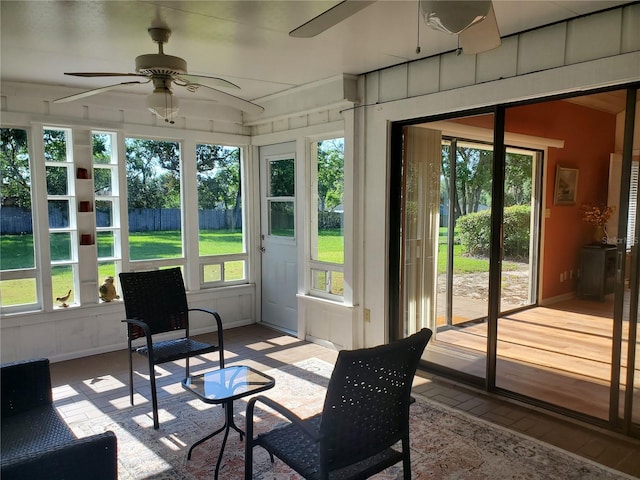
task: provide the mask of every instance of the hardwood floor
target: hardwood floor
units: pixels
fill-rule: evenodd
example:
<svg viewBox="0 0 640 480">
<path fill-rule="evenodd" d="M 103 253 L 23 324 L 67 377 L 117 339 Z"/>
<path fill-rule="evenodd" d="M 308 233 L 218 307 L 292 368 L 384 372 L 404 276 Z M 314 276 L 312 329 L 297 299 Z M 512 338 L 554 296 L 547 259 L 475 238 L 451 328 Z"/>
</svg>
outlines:
<svg viewBox="0 0 640 480">
<path fill-rule="evenodd" d="M 609 415 L 609 394 L 612 372 L 613 298 L 607 298 L 605 302 L 577 299 L 549 307 L 538 307 L 502 316 L 498 322 L 496 386 L 507 390 L 602 419 L 607 419 Z M 437 332 L 434 343 L 438 348 L 433 351 L 431 360 L 476 376 L 485 377 L 485 355 L 487 340 L 487 322 L 470 322 Z M 621 354 L 622 361 L 621 380 L 625 381 L 627 344 L 623 342 Z M 640 390 L 636 389 L 636 409 L 635 421 L 640 422 Z M 623 339 L 628 335 L 628 322 L 623 323 Z M 640 376 L 640 369 L 635 376 Z"/>
</svg>

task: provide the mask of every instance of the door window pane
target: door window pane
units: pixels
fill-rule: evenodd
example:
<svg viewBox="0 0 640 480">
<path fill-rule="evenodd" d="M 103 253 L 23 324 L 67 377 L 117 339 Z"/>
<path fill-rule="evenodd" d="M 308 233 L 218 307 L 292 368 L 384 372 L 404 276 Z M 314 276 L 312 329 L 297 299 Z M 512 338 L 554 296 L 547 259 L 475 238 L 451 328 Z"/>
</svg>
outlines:
<svg viewBox="0 0 640 480">
<path fill-rule="evenodd" d="M 269 162 L 269 191 L 268 195 L 274 197 L 293 197 L 295 194 L 295 168 L 294 159 L 282 159 L 278 160 L 273 160 Z"/>
<path fill-rule="evenodd" d="M 269 214 L 269 234 L 271 235 L 285 237 L 295 237 L 295 224 L 294 201 L 279 201 L 271 200 L 268 202 Z"/>
</svg>

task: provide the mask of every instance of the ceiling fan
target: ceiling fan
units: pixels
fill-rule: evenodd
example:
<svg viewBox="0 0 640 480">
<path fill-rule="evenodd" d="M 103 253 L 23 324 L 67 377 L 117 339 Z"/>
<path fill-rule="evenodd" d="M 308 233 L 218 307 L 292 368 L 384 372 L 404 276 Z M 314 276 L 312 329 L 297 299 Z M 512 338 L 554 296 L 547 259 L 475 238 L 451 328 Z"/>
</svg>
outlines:
<svg viewBox="0 0 640 480">
<path fill-rule="evenodd" d="M 501 43 L 500 35 L 491 0 L 419 0 L 420 11 L 427 25 L 434 29 L 458 35 L 460 47 L 464 53 L 473 54 L 489 50 L 498 47 Z M 288 33 L 290 36 L 307 38 L 315 36 L 321 33 L 375 2 L 375 0 L 344 0 Z"/>
<path fill-rule="evenodd" d="M 183 87 L 189 92 L 194 93 L 201 87 L 207 88 L 213 99 L 221 103 L 252 114 L 259 114 L 265 109 L 258 105 L 217 89 L 216 87 L 239 89 L 240 87 L 224 79 L 210 76 L 187 74 L 187 62 L 180 57 L 164 54 L 163 44 L 167 43 L 172 31 L 162 22 L 155 22 L 148 30 L 151 39 L 158 44 L 158 53 L 141 55 L 135 58 L 136 73 L 80 72 L 64 73 L 68 75 L 82 77 L 141 77 L 143 80 L 132 80 L 93 89 L 54 100 L 53 103 L 63 103 L 73 101 L 118 88 L 122 86 L 153 83 L 153 91 L 147 98 L 147 105 L 150 111 L 169 123 L 173 124 L 179 108 L 178 98 L 173 95 L 172 85 Z"/>
</svg>

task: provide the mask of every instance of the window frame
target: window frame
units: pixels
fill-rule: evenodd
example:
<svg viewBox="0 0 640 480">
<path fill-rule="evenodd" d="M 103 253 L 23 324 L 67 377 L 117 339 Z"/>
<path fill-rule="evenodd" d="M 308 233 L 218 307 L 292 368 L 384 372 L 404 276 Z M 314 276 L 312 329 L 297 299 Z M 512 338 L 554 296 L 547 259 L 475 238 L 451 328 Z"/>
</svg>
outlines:
<svg viewBox="0 0 640 480">
<path fill-rule="evenodd" d="M 77 194 L 75 181 L 76 177 L 76 162 L 74 148 L 75 139 L 72 127 L 52 124 L 47 123 L 41 126 L 40 132 L 42 140 L 42 149 L 38 156 L 42 161 L 42 169 L 44 177 L 44 187 L 46 203 L 46 211 L 43 211 L 47 228 L 41 231 L 41 235 L 44 231 L 49 239 L 49 258 L 47 275 L 50 292 L 43 292 L 47 297 L 51 296 L 51 309 L 55 311 L 64 308 L 71 307 L 75 308 L 81 306 L 82 298 L 79 263 L 80 259 Z M 58 292 L 54 292 L 53 277 L 54 268 L 70 268 L 72 275 L 72 285 L 73 303 L 62 302 L 60 306 L 56 305 L 53 297 Z M 51 161 L 46 161 L 45 152 L 44 133 L 48 130 L 65 132 L 65 162 Z M 47 167 L 62 167 L 66 169 L 67 185 L 67 191 L 65 195 L 55 194 L 49 194 L 46 178 Z M 58 200 L 68 201 L 69 226 L 59 228 L 50 226 L 48 207 L 49 202 Z M 69 233 L 70 253 L 70 258 L 61 260 L 54 260 L 51 249 L 51 235 Z M 45 299 L 45 310 L 47 304 Z"/>
<path fill-rule="evenodd" d="M 38 184 L 36 164 L 36 153 L 34 147 L 34 138 L 32 126 L 9 124 L 1 124 L 0 128 L 5 129 L 24 130 L 26 134 L 29 172 L 31 211 L 31 216 L 34 263 L 33 267 L 18 269 L 4 270 L 0 270 L 0 276 L 2 281 L 9 280 L 27 280 L 32 279 L 35 283 L 35 302 L 30 303 L 6 306 L 0 305 L 0 313 L 4 315 L 9 314 L 38 311 L 43 310 L 43 294 L 41 270 L 40 243 L 40 237 L 38 234 L 38 198 L 35 192 Z"/>
<path fill-rule="evenodd" d="M 195 200 L 196 206 L 199 212 L 199 199 L 197 171 L 197 157 L 195 149 L 200 145 L 213 145 L 228 148 L 238 149 L 239 157 L 239 180 L 241 192 L 240 198 L 242 209 L 241 217 L 242 229 L 242 253 L 226 253 L 215 255 L 201 255 L 200 250 L 200 229 L 199 220 L 195 221 L 198 264 L 197 263 L 199 289 L 207 289 L 246 284 L 250 283 L 249 277 L 250 271 L 250 260 L 248 250 L 248 237 L 249 225 L 247 211 L 247 191 L 249 183 L 247 176 L 248 169 L 246 167 L 247 158 L 245 146 L 229 142 L 198 141 L 194 143 L 194 152 L 190 152 L 196 157 L 195 168 Z M 243 261 L 243 279 L 228 279 L 226 273 L 226 264 Z M 205 279 L 205 269 L 211 266 L 217 266 L 220 270 L 220 279 L 209 281 Z"/>
<path fill-rule="evenodd" d="M 306 271 L 307 277 L 308 295 L 338 302 L 345 302 L 345 292 L 343 287 L 342 294 L 336 294 L 331 291 L 335 275 L 342 276 L 343 286 L 345 281 L 345 268 L 347 244 L 345 233 L 345 219 L 346 199 L 344 194 L 346 182 L 346 140 L 344 132 L 328 134 L 308 139 L 307 143 L 308 173 L 309 177 L 308 212 L 309 217 L 308 228 L 308 242 L 309 246 Z M 341 139 L 343 143 L 343 164 L 342 168 L 343 178 L 343 212 L 342 225 L 343 249 L 343 263 L 338 263 L 323 261 L 314 258 L 314 251 L 317 255 L 318 237 L 318 163 L 317 146 L 319 142 Z M 325 274 L 324 289 L 315 288 L 315 274 Z"/>
</svg>

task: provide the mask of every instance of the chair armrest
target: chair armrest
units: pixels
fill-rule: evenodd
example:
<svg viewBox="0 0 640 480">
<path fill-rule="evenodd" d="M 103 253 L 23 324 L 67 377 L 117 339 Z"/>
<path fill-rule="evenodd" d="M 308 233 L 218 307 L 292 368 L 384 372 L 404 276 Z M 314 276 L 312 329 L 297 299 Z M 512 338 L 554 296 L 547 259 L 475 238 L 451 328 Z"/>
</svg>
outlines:
<svg viewBox="0 0 640 480">
<path fill-rule="evenodd" d="M 224 368 L 224 355 L 223 332 L 223 327 L 221 318 L 219 314 L 214 310 L 202 308 L 189 308 L 188 311 L 198 311 L 203 312 L 209 314 L 213 316 L 216 322 L 217 326 L 218 346 L 220 354 L 220 358 L 219 362 L 220 368 Z"/>
<path fill-rule="evenodd" d="M 143 331 L 146 337 L 151 337 L 151 332 L 149 327 L 145 322 L 135 319 L 126 319 L 122 320 L 123 323 L 127 323 L 135 325 L 141 328 Z"/>
<path fill-rule="evenodd" d="M 93 480 L 117 480 L 117 440 L 115 434 L 111 431 L 89 436 L 33 454 L 2 465 L 1 476 L 3 480 L 19 480 L 27 478 L 45 478 L 55 480 L 89 478 Z"/>
<path fill-rule="evenodd" d="M 121 322 L 131 324 L 137 326 L 143 330 L 145 337 L 148 351 L 151 359 L 153 356 L 153 339 L 150 328 L 145 322 L 135 319 L 125 319 Z M 129 340 L 129 348 L 131 348 L 131 340 Z"/>
<path fill-rule="evenodd" d="M 321 437 L 315 430 L 309 427 L 307 422 L 295 414 L 290 410 L 278 403 L 265 396 L 259 395 L 250 400 L 247 405 L 246 418 L 246 430 L 247 438 L 252 438 L 253 430 L 253 414 L 255 405 L 258 401 L 266 405 L 281 415 L 301 429 L 307 436 L 315 442 L 320 442 Z"/>
<path fill-rule="evenodd" d="M 53 404 L 49 364 L 49 359 L 38 359 L 16 362 L 3 365 L 0 370 L 0 378 L 1 416 L 4 418 L 27 411 L 39 406 Z"/>
</svg>

